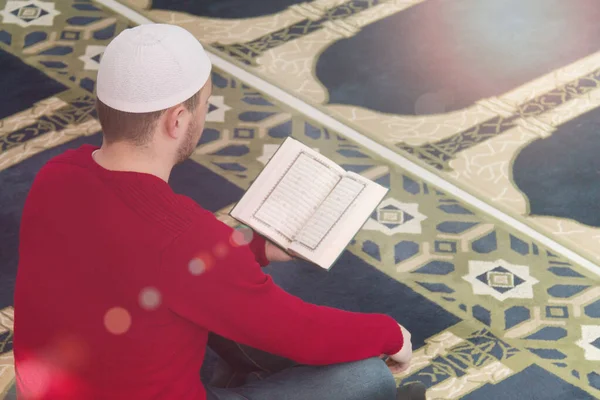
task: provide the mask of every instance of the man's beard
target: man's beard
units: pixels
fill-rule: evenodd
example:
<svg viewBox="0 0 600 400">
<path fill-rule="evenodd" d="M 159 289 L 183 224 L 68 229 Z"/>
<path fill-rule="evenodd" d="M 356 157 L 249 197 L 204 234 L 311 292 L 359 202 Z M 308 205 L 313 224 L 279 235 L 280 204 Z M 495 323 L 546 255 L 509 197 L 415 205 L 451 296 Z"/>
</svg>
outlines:
<svg viewBox="0 0 600 400">
<path fill-rule="evenodd" d="M 184 141 L 178 149 L 177 154 L 176 164 L 180 164 L 189 158 L 193 153 L 197 145 L 199 139 L 200 134 L 197 133 L 198 123 L 194 118 L 188 127 Z"/>
</svg>

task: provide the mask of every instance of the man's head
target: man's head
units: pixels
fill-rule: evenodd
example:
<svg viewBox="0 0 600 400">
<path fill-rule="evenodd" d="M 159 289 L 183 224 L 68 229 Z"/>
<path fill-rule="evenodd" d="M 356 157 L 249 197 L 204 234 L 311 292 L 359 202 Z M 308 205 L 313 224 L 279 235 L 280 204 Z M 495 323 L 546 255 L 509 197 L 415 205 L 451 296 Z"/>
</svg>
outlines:
<svg viewBox="0 0 600 400">
<path fill-rule="evenodd" d="M 97 83 L 97 112 L 103 131 L 105 145 L 123 143 L 147 150 L 162 159 L 170 159 L 175 163 L 181 162 L 191 155 L 202 133 L 212 87 L 210 80 L 211 63 L 202 46 L 189 32 L 177 26 L 161 24 L 148 24 L 125 30 L 108 45 L 101 60 Z"/>
</svg>

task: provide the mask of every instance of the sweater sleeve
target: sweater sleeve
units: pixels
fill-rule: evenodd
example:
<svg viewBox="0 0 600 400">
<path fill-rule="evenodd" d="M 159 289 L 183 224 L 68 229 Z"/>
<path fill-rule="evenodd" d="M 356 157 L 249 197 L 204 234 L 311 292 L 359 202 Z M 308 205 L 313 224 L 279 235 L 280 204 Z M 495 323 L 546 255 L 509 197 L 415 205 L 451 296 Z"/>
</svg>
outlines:
<svg viewBox="0 0 600 400">
<path fill-rule="evenodd" d="M 249 244 L 250 249 L 254 255 L 256 260 L 260 266 L 265 267 L 270 263 L 266 255 L 266 240 L 262 236 L 257 233 L 254 233 L 251 241 Z"/>
<path fill-rule="evenodd" d="M 307 303 L 281 289 L 262 270 L 249 246 L 234 247 L 229 239 L 230 228 L 215 219 L 194 226 L 164 250 L 161 262 L 161 281 L 165 286 L 163 301 L 176 314 L 210 331 L 237 342 L 285 357 L 303 364 L 318 365 L 355 361 L 384 354 L 395 354 L 403 347 L 403 338 L 400 328 L 394 319 L 386 315 L 357 313 Z"/>
</svg>

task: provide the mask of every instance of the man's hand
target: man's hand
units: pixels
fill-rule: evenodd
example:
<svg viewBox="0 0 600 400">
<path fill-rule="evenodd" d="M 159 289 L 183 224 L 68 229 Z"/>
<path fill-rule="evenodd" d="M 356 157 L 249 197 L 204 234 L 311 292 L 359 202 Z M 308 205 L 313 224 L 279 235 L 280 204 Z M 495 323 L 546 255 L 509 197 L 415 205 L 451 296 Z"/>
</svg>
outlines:
<svg viewBox="0 0 600 400">
<path fill-rule="evenodd" d="M 412 356 L 412 348 L 411 335 L 409 331 L 399 324 L 404 340 L 404 344 L 402 348 L 397 354 L 391 355 L 387 362 L 386 362 L 388 366 L 393 373 L 399 373 L 405 371 L 409 367 Z"/>
<path fill-rule="evenodd" d="M 267 241 L 265 247 L 265 252 L 267 259 L 271 262 L 285 262 L 290 261 L 294 258 L 283 250 L 271 242 Z"/>
<path fill-rule="evenodd" d="M 390 358 L 388 358 L 385 362 L 388 367 L 392 373 L 393 374 L 397 374 L 401 373 L 405 371 L 409 368 L 410 364 L 411 363 L 400 363 Z"/>
</svg>

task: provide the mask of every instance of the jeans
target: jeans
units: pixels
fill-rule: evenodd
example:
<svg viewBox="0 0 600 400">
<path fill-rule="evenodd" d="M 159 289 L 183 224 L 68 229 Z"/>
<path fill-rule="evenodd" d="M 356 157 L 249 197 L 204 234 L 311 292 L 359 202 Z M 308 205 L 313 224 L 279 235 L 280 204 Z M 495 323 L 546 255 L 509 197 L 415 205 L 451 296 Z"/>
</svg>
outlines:
<svg viewBox="0 0 600 400">
<path fill-rule="evenodd" d="M 215 335 L 211 335 L 207 350 L 216 353 L 220 358 L 213 367 L 211 376 L 203 376 L 203 381 L 207 392 L 208 400 L 368 400 L 396 400 L 396 386 L 394 378 L 385 363 L 379 357 L 356 362 L 326 366 L 303 366 L 286 359 L 235 343 Z"/>
</svg>

